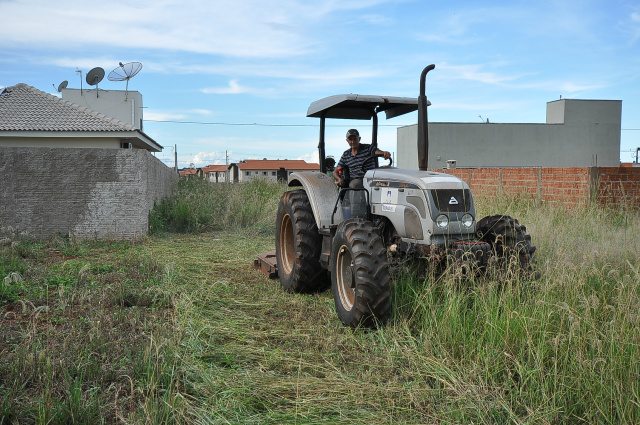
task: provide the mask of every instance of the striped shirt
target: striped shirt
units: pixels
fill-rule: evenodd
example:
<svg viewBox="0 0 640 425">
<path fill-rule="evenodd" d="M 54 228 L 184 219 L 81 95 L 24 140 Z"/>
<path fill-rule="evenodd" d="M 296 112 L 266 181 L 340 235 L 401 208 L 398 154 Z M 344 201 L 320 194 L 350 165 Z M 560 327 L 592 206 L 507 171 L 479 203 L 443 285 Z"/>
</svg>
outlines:
<svg viewBox="0 0 640 425">
<path fill-rule="evenodd" d="M 351 153 L 351 149 L 346 150 L 341 157 L 336 167 L 348 167 L 351 180 L 356 179 L 363 178 L 365 173 L 362 169 L 362 165 L 365 159 L 375 154 L 377 148 L 376 148 L 369 144 L 359 144 L 359 149 L 354 157 Z M 375 166 L 375 160 L 367 161 L 366 170 L 373 169 Z"/>
</svg>

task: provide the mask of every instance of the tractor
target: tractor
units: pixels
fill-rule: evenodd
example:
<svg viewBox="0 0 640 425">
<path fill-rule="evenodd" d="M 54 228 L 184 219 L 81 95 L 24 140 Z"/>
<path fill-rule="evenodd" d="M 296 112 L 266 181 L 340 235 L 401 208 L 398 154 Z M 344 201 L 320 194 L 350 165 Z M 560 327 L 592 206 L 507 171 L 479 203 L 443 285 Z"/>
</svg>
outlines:
<svg viewBox="0 0 640 425">
<path fill-rule="evenodd" d="M 307 116 L 320 118 L 319 156 L 320 172 L 295 172 L 289 175 L 288 186 L 294 189 L 284 193 L 279 203 L 276 222 L 275 261 L 271 269 L 272 276 L 277 275 L 285 290 L 294 293 L 316 292 L 326 288 L 330 278 L 337 314 L 344 325 L 352 327 L 374 327 L 385 321 L 391 309 L 390 266 L 396 257 L 425 259 L 433 263 L 455 263 L 471 273 L 485 270 L 491 264 L 515 260 L 518 270 L 527 273 L 532 272 L 534 248 L 525 227 L 509 216 L 498 214 L 477 220 L 473 197 L 467 183 L 452 175 L 428 170 L 428 128 L 427 107 L 430 103 L 425 96 L 425 77 L 436 65 L 429 65 L 421 72 L 419 98 L 347 94 L 331 96 L 314 102 L 308 107 Z M 391 167 L 392 161 L 379 167 L 375 156 L 366 159 L 376 164 L 364 175 L 362 188 L 338 188 L 333 178 L 327 174 L 327 161 L 325 157 L 325 122 L 326 118 L 372 120 L 372 145 L 377 146 L 378 114 L 384 112 L 387 119 L 392 118 L 418 110 L 418 170 Z"/>
</svg>

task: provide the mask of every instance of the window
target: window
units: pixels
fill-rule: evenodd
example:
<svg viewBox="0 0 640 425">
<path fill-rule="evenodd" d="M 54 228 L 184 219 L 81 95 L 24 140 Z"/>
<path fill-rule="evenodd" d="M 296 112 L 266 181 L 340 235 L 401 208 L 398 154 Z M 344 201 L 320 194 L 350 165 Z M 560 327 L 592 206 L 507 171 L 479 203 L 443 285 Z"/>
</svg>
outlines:
<svg viewBox="0 0 640 425">
<path fill-rule="evenodd" d="M 250 171 L 246 171 L 245 174 L 246 176 L 250 176 L 251 172 L 250 174 Z"/>
<path fill-rule="evenodd" d="M 268 175 L 268 172 L 267 171 L 263 171 L 263 175 L 266 176 Z"/>
<path fill-rule="evenodd" d="M 271 174 L 272 176 L 276 176 L 276 171 L 272 171 Z"/>
<path fill-rule="evenodd" d="M 255 175 L 258 175 L 260 173 L 257 171 L 255 171 Z"/>
</svg>

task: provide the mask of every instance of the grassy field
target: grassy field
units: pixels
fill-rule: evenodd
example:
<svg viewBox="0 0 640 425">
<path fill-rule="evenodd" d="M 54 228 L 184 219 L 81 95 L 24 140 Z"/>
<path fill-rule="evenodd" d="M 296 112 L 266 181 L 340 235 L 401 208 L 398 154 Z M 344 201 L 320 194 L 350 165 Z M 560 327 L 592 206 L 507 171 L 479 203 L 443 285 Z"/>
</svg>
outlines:
<svg viewBox="0 0 640 425">
<path fill-rule="evenodd" d="M 14 240 L 0 248 L 0 424 L 138 423 L 251 424 L 309 423 L 360 424 L 434 423 L 529 424 L 640 424 L 640 216 L 633 212 L 590 209 L 565 209 L 518 198 L 476 199 L 479 216 L 502 212 L 518 218 L 532 235 L 541 276 L 537 281 L 521 281 L 516 277 L 462 282 L 449 272 L 439 276 L 420 274 L 407 265 L 393 270 L 393 313 L 387 325 L 375 330 L 349 330 L 336 318 L 331 292 L 309 295 L 286 295 L 277 280 L 270 280 L 251 268 L 256 254 L 274 248 L 273 225 L 281 186 L 258 183 L 243 186 L 209 185 L 182 183 L 177 197 L 158 206 L 151 215 L 152 236 L 139 242 L 99 241 L 83 242 L 60 237 L 47 241 Z"/>
</svg>

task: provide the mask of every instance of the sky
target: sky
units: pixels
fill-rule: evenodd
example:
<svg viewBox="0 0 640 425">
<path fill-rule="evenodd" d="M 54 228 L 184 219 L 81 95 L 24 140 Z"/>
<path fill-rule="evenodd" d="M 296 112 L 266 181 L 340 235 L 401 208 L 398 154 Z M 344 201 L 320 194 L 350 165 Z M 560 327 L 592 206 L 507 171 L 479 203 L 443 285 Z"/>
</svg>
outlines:
<svg viewBox="0 0 640 425">
<path fill-rule="evenodd" d="M 67 79 L 69 88 L 80 88 L 80 77 L 95 67 L 102 67 L 107 74 L 122 62 L 142 62 L 143 68 L 129 83 L 129 90 L 139 91 L 143 97 L 144 132 L 165 148 L 155 156 L 172 167 L 176 148 L 179 167 L 232 163 L 247 159 L 302 159 L 317 163 L 318 119 L 305 117 L 311 102 L 332 95 L 349 93 L 410 97 L 418 96 L 420 74 L 425 65 L 436 64 L 426 83 L 430 122 L 545 123 L 546 103 L 560 98 L 622 100 L 621 161 L 632 162 L 640 145 L 640 3 L 636 0 L 491 1 L 373 0 L 113 0 L 101 3 L 72 0 L 0 0 L 0 87 L 24 83 L 54 95 L 59 84 Z M 359 128 L 364 143 L 370 141 L 370 121 L 328 120 L 326 153 L 338 157 L 348 146 L 344 135 L 349 128 Z M 396 154 L 396 128 L 417 123 L 417 112 L 389 120 L 380 117 L 379 147 Z M 125 83 L 105 79 L 99 85 L 100 90 L 125 90 Z"/>
</svg>

